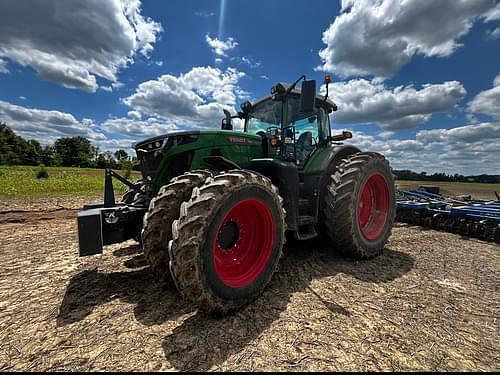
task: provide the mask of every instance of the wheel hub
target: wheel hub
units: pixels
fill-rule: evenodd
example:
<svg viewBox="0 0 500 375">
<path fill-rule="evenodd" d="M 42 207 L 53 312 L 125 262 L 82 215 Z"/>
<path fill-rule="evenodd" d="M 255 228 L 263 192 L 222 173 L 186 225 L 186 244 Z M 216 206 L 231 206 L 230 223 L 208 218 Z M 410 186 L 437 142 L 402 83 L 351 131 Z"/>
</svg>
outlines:
<svg viewBox="0 0 500 375">
<path fill-rule="evenodd" d="M 239 228 L 238 224 L 234 221 L 226 221 L 223 225 L 218 234 L 218 239 L 219 245 L 222 251 L 231 251 L 236 244 L 239 238 Z"/>
</svg>

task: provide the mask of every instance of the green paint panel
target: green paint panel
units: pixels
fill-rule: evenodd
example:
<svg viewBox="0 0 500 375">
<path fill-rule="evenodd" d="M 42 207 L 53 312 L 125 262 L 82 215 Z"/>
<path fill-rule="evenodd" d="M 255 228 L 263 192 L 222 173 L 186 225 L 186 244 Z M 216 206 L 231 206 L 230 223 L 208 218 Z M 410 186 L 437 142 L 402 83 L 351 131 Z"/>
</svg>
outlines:
<svg viewBox="0 0 500 375">
<path fill-rule="evenodd" d="M 331 160 L 331 156 L 335 151 L 335 149 L 331 147 L 324 147 L 320 148 L 317 148 L 312 154 L 307 162 L 304 166 L 303 171 L 304 174 L 312 174 L 321 172 L 327 168 L 329 160 Z"/>
</svg>

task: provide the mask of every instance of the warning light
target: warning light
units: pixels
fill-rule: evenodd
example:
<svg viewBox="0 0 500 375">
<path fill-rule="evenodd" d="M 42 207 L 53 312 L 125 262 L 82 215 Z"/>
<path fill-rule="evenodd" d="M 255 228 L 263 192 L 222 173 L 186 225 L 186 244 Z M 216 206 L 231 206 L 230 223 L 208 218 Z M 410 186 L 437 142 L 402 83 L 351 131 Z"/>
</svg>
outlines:
<svg viewBox="0 0 500 375">
<path fill-rule="evenodd" d="M 278 140 L 274 139 L 271 140 L 271 145 L 273 146 L 277 146 L 278 142 Z"/>
<path fill-rule="evenodd" d="M 325 75 L 324 84 L 328 84 L 331 83 L 331 78 L 330 74 L 327 74 Z"/>
</svg>

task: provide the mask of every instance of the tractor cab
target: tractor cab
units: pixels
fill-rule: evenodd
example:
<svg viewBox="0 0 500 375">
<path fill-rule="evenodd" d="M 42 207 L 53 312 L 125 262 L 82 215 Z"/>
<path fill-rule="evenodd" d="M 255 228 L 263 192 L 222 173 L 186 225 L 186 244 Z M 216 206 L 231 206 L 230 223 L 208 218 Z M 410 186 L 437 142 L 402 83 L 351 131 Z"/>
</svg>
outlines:
<svg viewBox="0 0 500 375">
<path fill-rule="evenodd" d="M 305 112 L 302 106 L 303 99 L 300 90 L 293 90 L 287 97 L 280 99 L 270 96 L 258 101 L 249 108 L 248 103 L 245 107 L 251 110 L 245 115 L 245 132 L 262 136 L 267 146 L 267 153 L 269 157 L 274 157 L 293 162 L 299 165 L 303 165 L 307 158 L 318 145 L 326 143 L 331 135 L 329 114 L 336 109 L 335 103 L 319 95 L 314 97 L 314 104 Z M 278 90 L 287 90 L 288 86 L 283 84 L 277 84 Z"/>
<path fill-rule="evenodd" d="M 327 144 L 332 139 L 329 113 L 337 110 L 336 104 L 328 98 L 328 94 L 323 96 L 316 93 L 316 81 L 312 80 L 307 81 L 303 76 L 292 85 L 279 83 L 272 87 L 271 94 L 253 103 L 246 102 L 241 105 L 242 112 L 238 112 L 238 117 L 244 119 L 244 129 L 246 133 L 258 135 L 263 138 L 263 145 L 265 156 L 292 162 L 300 167 L 304 165 L 313 152 L 318 146 Z M 224 130 L 230 120 L 227 113 L 222 125 Z M 297 83 L 304 78 L 302 89 L 296 88 Z M 330 78 L 325 79 L 326 88 L 330 82 Z"/>
</svg>

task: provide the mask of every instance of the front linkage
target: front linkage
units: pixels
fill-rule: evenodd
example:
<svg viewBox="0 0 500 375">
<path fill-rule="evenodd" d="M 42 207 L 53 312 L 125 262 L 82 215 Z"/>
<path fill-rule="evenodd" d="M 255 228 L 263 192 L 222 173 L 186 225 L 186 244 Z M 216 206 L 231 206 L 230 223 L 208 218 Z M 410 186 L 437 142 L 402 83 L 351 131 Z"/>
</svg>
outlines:
<svg viewBox="0 0 500 375">
<path fill-rule="evenodd" d="M 104 203 L 84 205 L 84 211 L 80 211 L 77 215 L 78 232 L 79 240 L 79 256 L 87 256 L 101 254 L 103 250 L 103 246 L 122 242 L 139 236 L 142 228 L 142 223 L 143 217 L 147 209 L 147 198 L 148 192 L 143 190 L 135 184 L 132 183 L 110 169 L 106 169 L 105 176 Z M 116 203 L 115 199 L 112 178 L 114 177 L 139 195 L 145 197 L 131 204 Z"/>
</svg>

